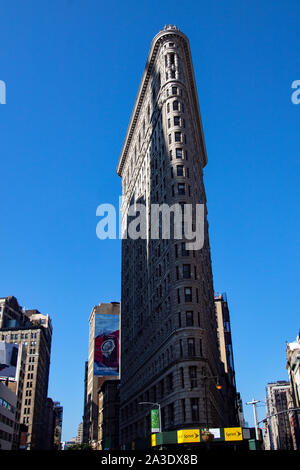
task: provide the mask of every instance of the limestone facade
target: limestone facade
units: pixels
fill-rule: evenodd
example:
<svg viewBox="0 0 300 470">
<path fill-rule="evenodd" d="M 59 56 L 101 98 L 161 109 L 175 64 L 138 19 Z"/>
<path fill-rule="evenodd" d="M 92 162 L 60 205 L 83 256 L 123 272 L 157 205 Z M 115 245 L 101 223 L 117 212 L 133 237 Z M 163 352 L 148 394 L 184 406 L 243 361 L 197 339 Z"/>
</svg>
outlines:
<svg viewBox="0 0 300 470">
<path fill-rule="evenodd" d="M 122 240 L 122 267 L 121 338 L 120 437 L 122 446 L 150 433 L 150 406 L 138 405 L 143 401 L 158 402 L 161 406 L 163 430 L 198 427 L 206 424 L 206 412 L 210 427 L 223 427 L 227 424 L 223 392 L 216 389 L 214 380 L 207 380 L 206 394 L 203 377 L 223 377 L 217 341 L 217 330 L 208 228 L 205 190 L 203 180 L 203 169 L 207 162 L 205 145 L 189 43 L 187 37 L 175 26 L 167 26 L 153 40 L 118 165 L 117 172 L 122 179 L 122 227 L 123 233 L 129 225 L 128 210 L 135 203 L 146 204 L 146 238 L 134 240 L 128 238 Z M 205 204 L 204 233 L 205 237 L 203 249 L 186 251 L 186 239 L 151 239 L 150 223 L 151 207 L 153 203 L 160 204 Z"/>
</svg>

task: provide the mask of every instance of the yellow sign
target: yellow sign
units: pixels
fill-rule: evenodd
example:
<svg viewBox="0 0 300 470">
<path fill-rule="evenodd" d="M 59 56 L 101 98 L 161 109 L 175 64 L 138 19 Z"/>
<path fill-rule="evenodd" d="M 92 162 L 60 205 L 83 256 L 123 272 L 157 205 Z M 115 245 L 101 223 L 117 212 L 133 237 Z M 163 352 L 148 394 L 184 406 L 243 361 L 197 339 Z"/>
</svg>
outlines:
<svg viewBox="0 0 300 470">
<path fill-rule="evenodd" d="M 240 427 L 234 427 L 230 428 L 224 428 L 224 431 L 225 441 L 238 441 L 243 440 L 242 428 Z"/>
<path fill-rule="evenodd" d="M 152 434 L 151 436 L 151 440 L 152 446 L 156 446 L 156 434 Z"/>
<path fill-rule="evenodd" d="M 198 429 L 191 429 L 187 430 L 178 430 L 177 433 L 177 442 L 180 443 L 200 442 L 200 430 Z"/>
</svg>

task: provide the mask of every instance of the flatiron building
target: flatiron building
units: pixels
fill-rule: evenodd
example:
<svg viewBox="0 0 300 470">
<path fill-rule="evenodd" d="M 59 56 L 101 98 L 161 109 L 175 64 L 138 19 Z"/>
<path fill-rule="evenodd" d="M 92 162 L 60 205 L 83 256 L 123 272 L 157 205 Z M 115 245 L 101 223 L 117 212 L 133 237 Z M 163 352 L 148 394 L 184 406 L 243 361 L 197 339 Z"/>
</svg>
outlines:
<svg viewBox="0 0 300 470">
<path fill-rule="evenodd" d="M 203 169 L 207 162 L 207 158 L 189 42 L 186 36 L 175 26 L 167 26 L 153 39 L 117 168 L 117 173 L 122 179 L 122 230 L 124 234 L 134 219 L 129 211 L 139 203 L 145 206 L 145 236 L 134 239 L 128 235 L 122 239 L 121 359 L 120 416 L 120 439 L 123 446 L 129 445 L 132 441 L 150 434 L 150 406 L 141 402 L 158 403 L 161 408 L 162 431 L 210 426 L 219 428 L 233 423 L 228 423 L 228 414 L 226 410 L 225 387 L 220 390 L 216 389 L 216 382 L 222 383 L 224 372 L 219 356 L 213 282 L 208 230 L 205 190 L 203 180 Z M 187 240 L 172 236 L 168 239 L 151 235 L 150 221 L 152 204 L 165 204 L 170 207 L 177 203 L 182 209 L 187 203 L 196 208 L 196 204 L 204 204 L 204 243 L 201 249 L 193 250 L 187 248 Z"/>
</svg>

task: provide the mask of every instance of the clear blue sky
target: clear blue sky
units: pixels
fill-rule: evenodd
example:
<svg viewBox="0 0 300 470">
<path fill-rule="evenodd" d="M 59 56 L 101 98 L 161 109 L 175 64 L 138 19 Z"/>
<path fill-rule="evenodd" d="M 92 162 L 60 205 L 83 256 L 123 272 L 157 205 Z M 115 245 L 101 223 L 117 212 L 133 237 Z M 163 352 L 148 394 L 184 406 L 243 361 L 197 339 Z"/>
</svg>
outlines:
<svg viewBox="0 0 300 470">
<path fill-rule="evenodd" d="M 96 236 L 96 207 L 103 202 L 117 204 L 121 186 L 116 167 L 152 38 L 166 24 L 176 24 L 190 39 L 209 162 L 205 170 L 215 291 L 227 292 L 230 309 L 238 388 L 245 402 L 253 397 L 264 399 L 266 382 L 287 378 L 285 367 L 285 342 L 294 340 L 300 327 L 297 295 L 299 291 L 299 140 L 300 106 L 291 103 L 291 83 L 300 78 L 299 27 L 300 1 L 194 1 L 186 3 L 171 1 L 134 2 L 81 0 L 29 0 L 16 2 L 0 0 L 0 77 L 7 85 L 7 105 L 0 105 L 0 150 L 1 154 L 0 245 L 1 267 L 0 296 L 15 295 L 25 308 L 35 308 L 52 316 L 54 329 L 50 375 L 49 395 L 64 406 L 63 439 L 71 439 L 82 417 L 84 364 L 88 354 L 88 317 L 94 304 L 120 300 L 120 241 L 99 241 Z M 253 425 L 252 412 L 245 404 L 246 419 Z M 264 409 L 260 408 L 260 417 L 264 417 Z"/>
</svg>

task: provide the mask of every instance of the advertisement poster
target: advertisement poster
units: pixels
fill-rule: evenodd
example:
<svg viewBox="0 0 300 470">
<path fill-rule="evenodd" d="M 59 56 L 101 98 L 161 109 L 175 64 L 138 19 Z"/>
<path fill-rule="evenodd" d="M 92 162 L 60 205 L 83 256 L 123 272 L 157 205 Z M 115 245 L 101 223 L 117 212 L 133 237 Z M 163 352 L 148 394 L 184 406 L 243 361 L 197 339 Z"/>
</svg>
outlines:
<svg viewBox="0 0 300 470">
<path fill-rule="evenodd" d="M 94 357 L 94 376 L 115 376 L 119 375 L 119 336 L 120 338 L 119 323 L 120 318 L 119 315 L 107 314 L 97 314 L 95 320 L 95 334 Z"/>
<path fill-rule="evenodd" d="M 16 379 L 16 374 L 18 355 L 18 344 L 12 344 L 4 342 L 0 342 L 0 378 L 11 378 Z"/>
<path fill-rule="evenodd" d="M 152 409 L 151 412 L 151 431 L 152 433 L 156 433 L 160 432 L 160 424 L 159 409 Z"/>
</svg>

